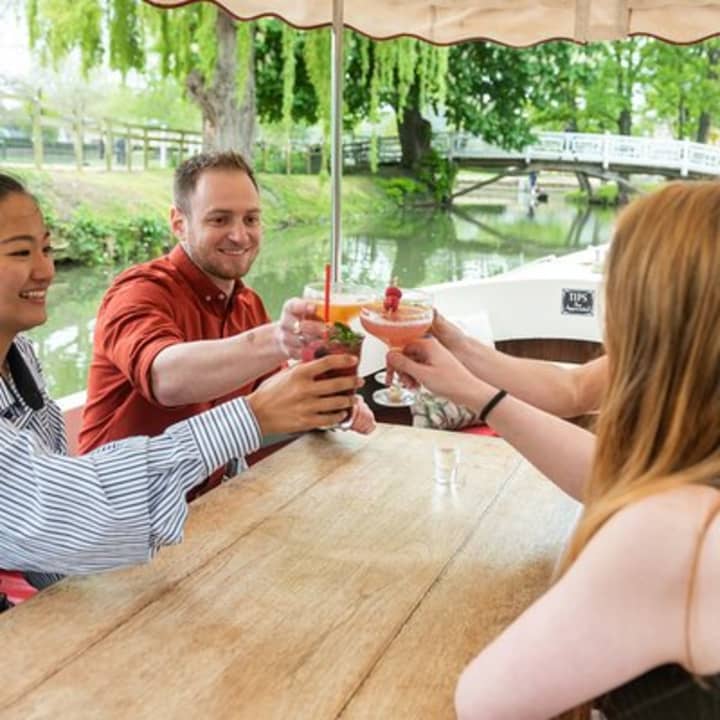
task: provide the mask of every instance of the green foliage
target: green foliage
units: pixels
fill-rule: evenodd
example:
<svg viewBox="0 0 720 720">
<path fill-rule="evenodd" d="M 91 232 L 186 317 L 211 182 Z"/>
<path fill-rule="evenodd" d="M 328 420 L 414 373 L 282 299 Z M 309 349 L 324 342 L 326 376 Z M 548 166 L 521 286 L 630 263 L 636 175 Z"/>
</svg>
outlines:
<svg viewBox="0 0 720 720">
<path fill-rule="evenodd" d="M 121 71 L 124 77 L 129 69 L 143 70 L 145 62 L 145 54 L 144 50 L 145 42 L 142 25 L 137 6 L 134 0 L 112 0 L 109 5 L 109 63 L 110 67 Z"/>
<path fill-rule="evenodd" d="M 74 0 L 71 4 L 61 0 L 31 0 L 28 9 L 29 35 L 32 45 L 39 50 L 44 61 L 51 63 L 56 67 L 75 48 L 79 48 L 82 71 L 86 76 L 90 69 L 101 62 L 103 55 L 102 30 L 101 23 L 103 10 L 100 0 Z"/>
<path fill-rule="evenodd" d="M 565 194 L 565 199 L 575 204 L 582 205 L 592 204 L 607 207 L 612 207 L 618 205 L 620 198 L 620 192 L 617 184 L 613 182 L 603 184 L 594 190 L 592 197 L 588 196 L 587 192 L 578 189 Z"/>
<path fill-rule="evenodd" d="M 159 216 L 152 215 L 103 217 L 84 206 L 79 206 L 67 221 L 59 221 L 51 215 L 46 215 L 46 221 L 56 239 L 59 251 L 57 259 L 89 266 L 118 263 L 126 265 L 132 262 L 140 262 L 162 254 L 171 245 L 171 236 L 166 222 Z"/>
<path fill-rule="evenodd" d="M 111 229 L 109 223 L 99 219 L 86 208 L 80 206 L 70 221 L 60 222 L 51 230 L 58 240 L 61 252 L 57 254 L 59 259 L 64 259 L 90 266 L 99 264 L 106 260 L 109 260 L 107 251 L 111 238 Z"/>
<path fill-rule="evenodd" d="M 386 195 L 394 201 L 400 207 L 411 205 L 419 199 L 425 197 L 427 193 L 427 186 L 414 179 L 407 177 L 394 177 L 396 178 L 382 179 L 379 182 Z"/>
<path fill-rule="evenodd" d="M 283 85 L 282 94 L 282 122 L 289 137 L 292 124 L 293 94 L 293 90 L 295 83 L 296 71 L 295 73 L 296 66 L 295 43 L 298 32 L 283 22 L 282 29 L 282 59 L 283 63 L 282 70 Z"/>
<path fill-rule="evenodd" d="M 291 117 L 296 124 L 304 121 L 313 125 L 318 119 L 318 101 L 308 75 L 305 59 L 305 45 L 307 34 L 296 31 L 278 20 L 262 20 L 257 22 L 257 30 L 255 38 L 256 57 L 255 64 L 256 87 L 259 116 L 263 121 L 274 124 L 284 122 L 285 105 L 278 103 L 278 97 L 285 97 L 285 86 L 290 69 L 294 64 L 294 84 L 292 90 Z M 286 60 L 291 38 L 293 47 L 294 61 Z"/>
<path fill-rule="evenodd" d="M 196 40 L 198 48 L 202 48 L 202 52 L 198 53 L 198 62 L 197 66 L 208 84 L 212 84 L 215 77 L 217 53 L 216 27 L 218 11 L 214 5 L 202 3 L 200 7 L 196 33 Z"/>
<path fill-rule="evenodd" d="M 441 155 L 433 149 L 422 158 L 418 174 L 419 179 L 426 184 L 435 201 L 439 205 L 447 205 L 450 200 L 458 170 L 458 166 L 451 160 Z"/>
<path fill-rule="evenodd" d="M 330 56 L 331 42 L 330 30 L 325 29 L 309 31 L 306 35 L 305 44 L 305 60 L 309 78 L 318 101 L 318 118 L 321 125 L 324 141 L 322 150 L 321 174 L 327 174 L 328 139 L 331 117 L 331 86 L 330 65 L 327 60 Z"/>
</svg>

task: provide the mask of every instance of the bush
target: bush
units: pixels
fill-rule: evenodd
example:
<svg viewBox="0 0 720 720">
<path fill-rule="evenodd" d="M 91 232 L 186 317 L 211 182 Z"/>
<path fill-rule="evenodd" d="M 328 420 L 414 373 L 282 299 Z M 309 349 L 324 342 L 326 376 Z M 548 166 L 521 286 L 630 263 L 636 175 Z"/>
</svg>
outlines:
<svg viewBox="0 0 720 720">
<path fill-rule="evenodd" d="M 439 154 L 436 150 L 433 149 L 422 158 L 418 174 L 419 179 L 427 186 L 436 203 L 444 206 L 449 204 L 458 170 L 458 165 L 451 160 Z"/>
<path fill-rule="evenodd" d="M 94 214 L 86 208 L 81 207 L 71 217 L 69 221 L 59 222 L 53 219 L 47 223 L 59 240 L 58 247 L 59 251 L 58 259 L 90 266 L 104 264 L 141 262 L 160 255 L 172 245 L 172 238 L 166 222 L 158 216 L 121 217 L 111 220 Z"/>
<path fill-rule="evenodd" d="M 398 206 L 405 206 L 419 197 L 423 197 L 426 193 L 426 187 L 417 181 L 406 177 L 398 177 L 379 181 L 386 195 L 394 201 Z"/>
<path fill-rule="evenodd" d="M 577 204 L 592 204 L 606 206 L 613 206 L 618 205 L 620 197 L 619 189 L 616 183 L 611 182 L 602 185 L 596 189 L 591 198 L 585 191 L 579 190 L 571 191 L 565 194 L 565 199 L 570 202 Z"/>
</svg>

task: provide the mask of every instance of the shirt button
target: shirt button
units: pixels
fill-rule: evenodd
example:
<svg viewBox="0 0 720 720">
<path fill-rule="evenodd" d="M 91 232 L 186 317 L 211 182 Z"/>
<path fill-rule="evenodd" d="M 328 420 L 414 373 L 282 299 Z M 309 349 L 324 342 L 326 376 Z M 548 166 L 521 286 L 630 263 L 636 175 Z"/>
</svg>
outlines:
<svg viewBox="0 0 720 720">
<path fill-rule="evenodd" d="M 225 294 L 221 293 L 218 295 L 218 299 L 220 300 L 224 300 L 225 298 Z"/>
<path fill-rule="evenodd" d="M 208 302 L 210 302 L 212 298 L 209 295 L 205 297 L 205 300 Z"/>
</svg>

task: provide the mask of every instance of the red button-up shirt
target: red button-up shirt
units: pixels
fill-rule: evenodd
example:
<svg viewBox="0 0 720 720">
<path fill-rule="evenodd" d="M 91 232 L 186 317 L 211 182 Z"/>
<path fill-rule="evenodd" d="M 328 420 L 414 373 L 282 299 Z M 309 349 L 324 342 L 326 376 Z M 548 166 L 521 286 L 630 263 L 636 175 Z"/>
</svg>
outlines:
<svg viewBox="0 0 720 720">
<path fill-rule="evenodd" d="M 79 452 L 87 452 L 107 442 L 135 435 L 157 436 L 171 425 L 234 397 L 249 394 L 259 382 L 254 381 L 225 396 L 210 401 L 175 407 L 162 407 L 153 396 L 151 382 L 151 366 L 158 353 L 164 348 L 177 343 L 230 337 L 271 321 L 261 300 L 255 292 L 238 281 L 230 300 L 189 258 L 180 244 L 167 255 L 128 269 L 117 277 L 105 295 L 98 313 L 94 335 L 94 347 L 79 442 Z"/>
</svg>

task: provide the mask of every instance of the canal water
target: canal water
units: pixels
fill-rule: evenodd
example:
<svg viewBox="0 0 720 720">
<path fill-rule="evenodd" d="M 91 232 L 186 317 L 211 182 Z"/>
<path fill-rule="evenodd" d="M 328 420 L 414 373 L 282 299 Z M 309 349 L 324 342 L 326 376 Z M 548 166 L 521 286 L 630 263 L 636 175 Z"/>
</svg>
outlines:
<svg viewBox="0 0 720 720">
<path fill-rule="evenodd" d="M 381 288 L 394 276 L 405 287 L 422 286 L 446 281 L 481 278 L 504 272 L 547 254 L 560 255 L 609 240 L 614 215 L 612 211 L 581 208 L 565 203 L 561 196 L 551 196 L 548 203 L 530 209 L 522 198 L 512 194 L 483 199 L 483 205 L 464 205 L 451 212 L 407 210 L 384 216 L 369 215 L 344 227 L 343 278 Z M 31 332 L 46 373 L 50 393 L 56 398 L 84 389 L 91 352 L 94 317 L 106 287 L 121 268 L 59 268 L 49 296 L 49 321 Z M 301 294 L 305 282 L 321 279 L 323 267 L 329 256 L 330 224 L 266 231 L 261 252 L 246 280 L 263 298 L 272 317 L 276 318 L 285 299 Z"/>
</svg>

